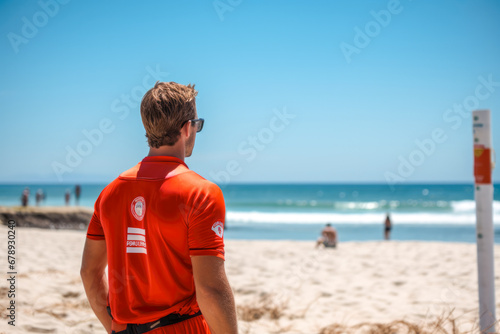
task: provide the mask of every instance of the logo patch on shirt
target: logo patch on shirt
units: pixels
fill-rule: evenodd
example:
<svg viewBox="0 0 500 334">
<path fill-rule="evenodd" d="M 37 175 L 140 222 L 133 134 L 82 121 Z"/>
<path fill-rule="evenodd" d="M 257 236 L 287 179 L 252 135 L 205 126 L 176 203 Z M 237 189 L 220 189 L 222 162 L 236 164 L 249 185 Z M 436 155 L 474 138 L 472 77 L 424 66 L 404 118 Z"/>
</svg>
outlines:
<svg viewBox="0 0 500 334">
<path fill-rule="evenodd" d="M 214 223 L 211 229 L 213 230 L 215 234 L 221 238 L 223 237 L 224 230 L 223 223 L 220 221 L 218 221 Z"/>
<path fill-rule="evenodd" d="M 142 221 L 144 217 L 146 209 L 146 205 L 145 200 L 142 196 L 138 196 L 132 201 L 131 208 L 131 212 L 132 214 L 137 220 Z"/>
<path fill-rule="evenodd" d="M 147 254 L 146 242 L 145 235 L 145 229 L 128 227 L 127 232 L 126 253 L 142 253 Z"/>
</svg>

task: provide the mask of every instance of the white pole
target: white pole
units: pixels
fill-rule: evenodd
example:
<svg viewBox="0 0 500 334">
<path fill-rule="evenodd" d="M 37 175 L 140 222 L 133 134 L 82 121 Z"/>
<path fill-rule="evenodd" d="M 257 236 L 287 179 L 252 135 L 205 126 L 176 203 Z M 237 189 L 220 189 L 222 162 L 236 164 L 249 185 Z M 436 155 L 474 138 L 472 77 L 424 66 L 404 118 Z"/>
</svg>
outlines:
<svg viewBox="0 0 500 334">
<path fill-rule="evenodd" d="M 481 333 L 495 333 L 495 297 L 494 274 L 494 239 L 493 216 L 493 197 L 492 174 L 491 137 L 490 114 L 490 110 L 479 110 L 473 112 L 474 152 L 475 199 L 476 203 L 476 226 L 477 248 L 478 280 L 479 305 L 480 325 Z"/>
</svg>

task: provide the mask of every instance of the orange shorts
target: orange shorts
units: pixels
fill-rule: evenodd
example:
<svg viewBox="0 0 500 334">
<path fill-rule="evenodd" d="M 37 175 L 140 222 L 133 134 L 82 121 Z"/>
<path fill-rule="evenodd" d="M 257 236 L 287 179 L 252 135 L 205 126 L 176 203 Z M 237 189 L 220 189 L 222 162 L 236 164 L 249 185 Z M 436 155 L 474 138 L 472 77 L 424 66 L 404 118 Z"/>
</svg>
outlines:
<svg viewBox="0 0 500 334">
<path fill-rule="evenodd" d="M 210 330 L 202 314 L 193 318 L 188 319 L 178 323 L 158 328 L 151 331 L 147 332 L 147 334 L 185 334 L 183 333 L 192 334 L 210 334 Z M 122 330 L 126 329 L 126 326 L 117 324 L 118 323 L 113 322 L 112 327 L 113 331 L 118 332 Z"/>
</svg>

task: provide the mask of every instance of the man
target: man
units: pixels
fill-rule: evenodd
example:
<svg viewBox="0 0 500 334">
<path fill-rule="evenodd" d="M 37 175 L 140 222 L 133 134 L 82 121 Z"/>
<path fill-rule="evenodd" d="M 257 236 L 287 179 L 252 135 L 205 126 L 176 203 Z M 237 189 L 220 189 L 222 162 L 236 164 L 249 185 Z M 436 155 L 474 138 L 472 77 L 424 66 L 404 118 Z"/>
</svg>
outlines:
<svg viewBox="0 0 500 334">
<path fill-rule="evenodd" d="M 68 206 L 70 205 L 70 201 L 71 193 L 69 189 L 66 189 L 64 197 L 65 199 L 65 205 Z"/>
<path fill-rule="evenodd" d="M 215 185 L 188 169 L 184 159 L 192 154 L 197 132 L 202 131 L 204 120 L 197 117 L 194 86 L 158 82 L 144 96 L 141 105 L 141 116 L 150 148 L 149 155 L 133 168 L 123 173 L 103 190 L 96 202 L 94 213 L 89 225 L 82 260 L 81 276 L 91 307 L 108 333 L 225 333 L 237 333 L 234 299 L 224 270 L 224 253 L 223 230 L 225 218 L 225 206 L 221 190 Z M 108 265 L 108 280 L 104 271 Z"/>
<path fill-rule="evenodd" d="M 386 240 L 390 240 L 390 233 L 392 228 L 392 224 L 389 213 L 386 213 L 386 217 L 384 223 L 384 239 Z"/>
<path fill-rule="evenodd" d="M 27 187 L 23 190 L 21 198 L 21 203 L 23 207 L 27 207 L 29 202 L 29 197 L 30 191 L 28 187 Z"/>
<path fill-rule="evenodd" d="M 75 187 L 75 198 L 77 207 L 79 205 L 79 201 L 81 194 L 81 187 L 78 183 Z"/>
<path fill-rule="evenodd" d="M 316 246 L 317 249 L 320 245 L 324 245 L 324 247 L 329 247 L 336 248 L 337 242 L 337 233 L 336 228 L 332 227 L 330 223 L 329 222 L 321 232 L 322 236 L 318 238 Z"/>
<path fill-rule="evenodd" d="M 36 202 L 36 206 L 39 206 L 42 200 L 44 200 L 44 193 L 42 189 L 38 189 L 35 196 Z"/>
</svg>

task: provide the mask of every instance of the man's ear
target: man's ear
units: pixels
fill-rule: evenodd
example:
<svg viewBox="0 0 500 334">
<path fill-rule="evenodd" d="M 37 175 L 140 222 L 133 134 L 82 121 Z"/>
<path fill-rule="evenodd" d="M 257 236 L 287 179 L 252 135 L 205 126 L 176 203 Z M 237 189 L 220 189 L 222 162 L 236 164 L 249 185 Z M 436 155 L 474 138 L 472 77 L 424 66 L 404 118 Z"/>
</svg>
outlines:
<svg viewBox="0 0 500 334">
<path fill-rule="evenodd" d="M 192 126 L 191 121 L 187 121 L 184 125 L 181 130 L 181 132 L 183 132 L 186 138 L 189 138 L 191 134 L 190 127 Z"/>
</svg>

